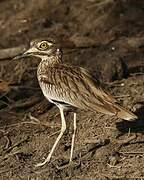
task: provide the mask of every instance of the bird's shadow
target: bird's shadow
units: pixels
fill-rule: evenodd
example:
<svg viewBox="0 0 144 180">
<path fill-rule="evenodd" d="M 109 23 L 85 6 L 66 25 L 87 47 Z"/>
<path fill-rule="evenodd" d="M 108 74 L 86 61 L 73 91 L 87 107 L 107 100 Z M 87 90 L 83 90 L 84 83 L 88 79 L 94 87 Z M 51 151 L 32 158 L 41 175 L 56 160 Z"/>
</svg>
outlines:
<svg viewBox="0 0 144 180">
<path fill-rule="evenodd" d="M 116 123 L 116 127 L 120 132 L 125 133 L 129 132 L 130 129 L 130 132 L 135 133 L 144 133 L 144 105 L 142 106 L 138 109 L 137 109 L 135 113 L 138 117 L 139 118 L 134 121 L 124 121 L 126 120 Z"/>
</svg>

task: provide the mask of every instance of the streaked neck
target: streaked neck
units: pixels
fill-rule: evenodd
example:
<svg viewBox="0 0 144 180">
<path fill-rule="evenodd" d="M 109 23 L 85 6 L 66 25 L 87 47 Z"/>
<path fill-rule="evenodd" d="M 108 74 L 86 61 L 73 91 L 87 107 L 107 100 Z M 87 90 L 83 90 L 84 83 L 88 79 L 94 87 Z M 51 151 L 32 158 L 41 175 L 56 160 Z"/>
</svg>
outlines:
<svg viewBox="0 0 144 180">
<path fill-rule="evenodd" d="M 45 66 L 50 66 L 51 67 L 56 65 L 57 64 L 61 63 L 62 61 L 62 52 L 58 49 L 57 48 L 56 52 L 52 53 L 54 54 L 48 55 L 39 56 L 41 59 L 41 63 L 39 64 L 45 64 Z"/>
<path fill-rule="evenodd" d="M 37 72 L 38 76 L 40 74 L 42 74 L 48 71 L 48 68 L 52 68 L 56 66 L 61 63 L 62 63 L 62 58 L 61 54 L 54 54 L 56 55 L 46 56 L 40 57 L 41 59 L 41 61 L 38 67 Z"/>
<path fill-rule="evenodd" d="M 62 62 L 62 60 L 60 56 L 56 55 L 53 55 L 49 56 L 43 56 L 41 59 L 41 63 L 39 64 L 45 64 L 45 66 L 50 66 L 51 67 L 56 65 Z"/>
</svg>

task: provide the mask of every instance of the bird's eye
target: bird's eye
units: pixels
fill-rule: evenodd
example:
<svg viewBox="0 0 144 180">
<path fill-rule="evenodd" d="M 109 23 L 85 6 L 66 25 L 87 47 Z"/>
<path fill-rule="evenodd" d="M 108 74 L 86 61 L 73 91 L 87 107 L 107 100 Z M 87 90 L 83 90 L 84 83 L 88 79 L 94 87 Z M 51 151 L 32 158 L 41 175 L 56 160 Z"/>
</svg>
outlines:
<svg viewBox="0 0 144 180">
<path fill-rule="evenodd" d="M 46 50 L 50 47 L 49 46 L 47 42 L 43 42 L 39 45 L 39 49 L 42 50 Z"/>
</svg>

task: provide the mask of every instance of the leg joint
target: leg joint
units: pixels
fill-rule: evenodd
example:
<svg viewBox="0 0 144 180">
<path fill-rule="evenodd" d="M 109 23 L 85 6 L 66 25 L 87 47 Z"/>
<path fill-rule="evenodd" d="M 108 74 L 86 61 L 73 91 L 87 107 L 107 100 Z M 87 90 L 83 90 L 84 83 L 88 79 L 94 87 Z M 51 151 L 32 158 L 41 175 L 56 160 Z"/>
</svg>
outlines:
<svg viewBox="0 0 144 180">
<path fill-rule="evenodd" d="M 62 126 L 61 131 L 62 132 L 64 133 L 66 129 L 66 126 Z"/>
</svg>

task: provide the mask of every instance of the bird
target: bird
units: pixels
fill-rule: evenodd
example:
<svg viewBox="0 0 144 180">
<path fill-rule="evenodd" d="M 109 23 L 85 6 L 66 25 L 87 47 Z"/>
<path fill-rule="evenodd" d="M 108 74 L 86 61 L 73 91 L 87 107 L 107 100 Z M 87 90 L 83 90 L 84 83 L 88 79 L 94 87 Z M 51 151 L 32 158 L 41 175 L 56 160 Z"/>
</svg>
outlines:
<svg viewBox="0 0 144 180">
<path fill-rule="evenodd" d="M 41 89 L 46 99 L 57 106 L 59 108 L 61 120 L 61 130 L 53 146 L 46 159 L 42 162 L 35 165 L 38 167 L 44 165 L 50 161 L 57 145 L 62 137 L 66 129 L 66 122 L 64 114 L 65 109 L 72 108 L 80 109 L 89 111 L 98 112 L 112 116 L 116 116 L 119 118 L 130 121 L 137 119 L 136 115 L 130 111 L 119 105 L 116 99 L 103 87 L 101 82 L 92 75 L 87 69 L 77 66 L 72 66 L 74 65 L 64 63 L 63 60 L 62 47 L 61 49 L 60 43 L 53 38 L 47 37 L 49 38 L 39 38 L 31 41 L 29 49 L 27 50 L 21 55 L 16 56 L 15 59 L 18 59 L 31 56 L 37 57 L 41 59 L 37 69 L 37 78 Z M 69 162 L 72 162 L 76 130 L 77 126 L 76 125 L 76 111 L 73 111 L 73 123 L 74 129 L 72 137 L 71 146 L 70 158 Z"/>
</svg>

